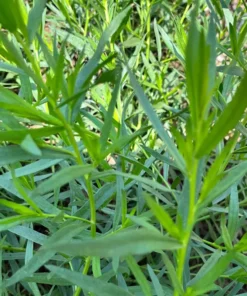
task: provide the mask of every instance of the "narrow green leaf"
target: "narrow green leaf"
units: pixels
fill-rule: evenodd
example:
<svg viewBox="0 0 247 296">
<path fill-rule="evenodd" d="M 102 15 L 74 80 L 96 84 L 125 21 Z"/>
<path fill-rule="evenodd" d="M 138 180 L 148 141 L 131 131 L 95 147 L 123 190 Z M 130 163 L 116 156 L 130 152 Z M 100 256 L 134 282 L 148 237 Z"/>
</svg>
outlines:
<svg viewBox="0 0 247 296">
<path fill-rule="evenodd" d="M 40 158 L 35 155 L 33 155 L 23 150 L 20 146 L 11 145 L 9 146 L 0 147 L 0 165 L 12 164 L 17 162 L 18 161 L 24 161 L 33 160 L 38 158 L 47 159 L 67 159 L 72 158 L 72 156 L 70 152 L 65 150 L 44 148 L 40 148 L 42 154 Z"/>
<path fill-rule="evenodd" d="M 231 250 L 233 247 L 232 243 L 232 239 L 231 238 L 227 227 L 226 226 L 226 221 L 225 216 L 223 213 L 221 216 L 220 224 L 223 241 L 227 249 L 227 250 Z"/>
<path fill-rule="evenodd" d="M 134 256 L 128 256 L 126 259 L 126 261 L 131 271 L 135 277 L 141 288 L 145 296 L 152 296 L 152 294 L 150 286 L 144 274 L 139 265 L 138 265 L 133 257 Z"/>
<path fill-rule="evenodd" d="M 210 190 L 212 190 L 222 177 L 223 177 L 225 169 L 231 157 L 231 154 L 237 142 L 239 135 L 237 132 L 227 143 L 220 153 L 216 158 L 212 165 L 209 168 L 204 180 L 201 191 L 199 199 L 201 201 L 205 199 L 208 194 Z"/>
<path fill-rule="evenodd" d="M 20 144 L 21 148 L 26 151 L 36 156 L 40 156 L 42 155 L 41 151 L 35 142 L 30 134 L 28 134 L 23 140 Z"/>
<path fill-rule="evenodd" d="M 247 250 L 247 233 L 245 233 L 240 240 L 234 247 L 235 250 L 239 252 L 243 252 Z"/>
<path fill-rule="evenodd" d="M 237 51 L 238 55 L 241 51 L 243 45 L 246 38 L 247 30 L 247 21 L 244 21 L 246 22 L 242 25 L 238 38 Z"/>
<path fill-rule="evenodd" d="M 31 276 L 24 278 L 24 281 L 30 282 L 34 282 L 40 284 L 54 285 L 61 286 L 71 286 L 71 282 L 66 279 L 63 278 L 54 274 L 54 273 L 43 272 L 41 273 L 35 273 Z"/>
<path fill-rule="evenodd" d="M 0 65 L 1 72 L 2 71 L 7 72 L 11 72 L 21 75 L 26 75 L 24 71 L 21 69 L 10 64 L 6 62 L 2 62 L 1 60 Z"/>
<path fill-rule="evenodd" d="M 154 83 L 156 76 L 155 78 L 155 74 L 152 64 L 150 64 L 148 59 L 146 57 L 144 53 L 141 53 L 142 59 L 145 67 L 147 71 L 147 73 L 152 83 L 153 81 Z"/>
<path fill-rule="evenodd" d="M 32 222 L 36 222 L 44 219 L 44 217 L 41 217 L 37 215 L 33 216 L 29 215 L 21 215 L 17 216 L 9 217 L 1 219 L 0 220 L 0 231 L 4 231 L 10 229 L 10 228 L 18 225 L 22 223 Z"/>
<path fill-rule="evenodd" d="M 41 122 L 43 122 L 54 125 L 62 126 L 62 123 L 56 118 L 49 114 L 43 112 L 37 109 L 14 93 L 0 85 L 0 100 L 1 108 L 8 110 L 15 113 L 16 114 L 21 117 L 32 119 Z"/>
<path fill-rule="evenodd" d="M 236 236 L 238 228 L 239 222 L 239 207 L 238 188 L 236 184 L 231 187 L 230 201 L 229 203 L 228 222 L 228 228 L 231 239 L 234 240 Z"/>
<path fill-rule="evenodd" d="M 162 287 L 160 283 L 158 278 L 150 265 L 147 265 L 147 270 L 148 268 L 149 275 L 151 279 L 157 296 L 164 296 L 164 292 Z"/>
<path fill-rule="evenodd" d="M 124 296 L 129 296 L 133 295 L 131 294 L 127 291 L 111 283 L 104 282 L 103 280 L 94 278 L 77 272 L 62 268 L 50 265 L 49 265 L 45 267 L 50 270 L 53 273 L 62 278 L 66 281 L 68 281 L 72 284 L 82 288 L 82 289 L 92 293 L 96 296 L 98 295 L 101 296 L 117 296 L 115 295 Z"/>
<path fill-rule="evenodd" d="M 94 239 L 81 241 L 79 240 L 75 240 L 69 241 L 65 243 L 55 243 L 47 248 L 57 251 L 60 251 L 73 256 L 96 256 L 105 257 L 126 256 L 131 254 L 135 255 L 148 253 L 154 251 L 168 250 L 179 249 L 181 245 L 177 240 L 166 237 L 162 235 L 155 231 L 149 231 L 146 229 L 141 229 L 137 230 L 133 230 L 123 231 L 119 233 L 112 235 Z"/>
<path fill-rule="evenodd" d="M 174 56 L 176 56 L 183 64 L 184 62 L 184 58 L 182 54 L 174 43 L 169 36 L 162 27 L 158 25 L 158 27 L 161 37 L 165 43 L 168 48 Z"/>
<path fill-rule="evenodd" d="M 166 212 L 164 208 L 159 205 L 150 197 L 146 196 L 146 200 L 149 207 L 154 215 L 167 232 L 172 236 L 176 238 L 180 238 L 180 234 L 179 230 L 176 225 L 173 221 L 169 214 Z"/>
<path fill-rule="evenodd" d="M 160 184 L 157 182 L 144 177 L 127 173 L 120 172 L 120 171 L 109 170 L 104 172 L 95 173 L 92 175 L 92 179 L 96 179 L 105 177 L 113 175 L 120 176 L 122 176 L 126 178 L 135 180 L 142 183 L 146 184 L 152 187 L 153 188 L 158 189 L 165 192 L 175 192 L 175 190 L 173 190 L 165 186 Z"/>
<path fill-rule="evenodd" d="M 42 21 L 42 17 L 44 9 L 45 9 L 46 1 L 47 0 L 38 0 L 40 1 L 35 1 L 34 4 L 33 8 L 30 11 L 28 17 L 28 23 L 27 27 L 28 31 L 29 43 L 31 44 L 40 25 Z"/>
<path fill-rule="evenodd" d="M 19 96 L 23 97 L 28 103 L 32 104 L 33 97 L 32 88 L 32 87 L 29 76 L 25 74 L 23 75 L 19 75 L 21 84 L 20 93 L 19 91 Z"/>
<path fill-rule="evenodd" d="M 164 128 L 164 127 L 156 114 L 153 109 L 152 106 L 149 101 L 140 85 L 135 77 L 129 68 L 128 67 L 128 71 L 131 83 L 135 93 L 149 119 L 159 135 L 162 140 L 163 140 L 167 147 L 168 152 L 173 156 L 175 161 L 179 168 L 183 171 L 185 171 L 185 165 L 184 160 L 182 157 L 173 141 L 168 134 Z"/>
<path fill-rule="evenodd" d="M 162 253 L 162 259 L 167 268 L 168 274 L 172 283 L 173 287 L 176 290 L 174 291 L 179 291 L 179 294 L 182 295 L 184 294 L 182 285 L 178 279 L 176 271 L 172 263 L 167 255 L 168 254 Z"/>
<path fill-rule="evenodd" d="M 10 232 L 15 234 L 27 240 L 31 241 L 40 245 L 43 245 L 48 237 L 47 236 L 47 235 L 40 233 L 37 231 L 33 230 L 33 229 L 26 226 L 15 226 L 9 230 Z"/>
<path fill-rule="evenodd" d="M 190 27 L 188 41 L 186 51 L 186 81 L 192 121 L 193 129 L 196 130 L 201 129 L 200 124 L 206 113 L 208 109 L 208 105 L 211 98 L 209 90 L 209 72 L 210 50 L 209 46 L 207 45 L 205 35 L 203 31 L 199 31 L 197 27 L 196 18 L 196 8 L 192 15 L 192 21 Z"/>
<path fill-rule="evenodd" d="M 83 68 L 78 75 L 77 78 L 76 82 L 75 91 L 77 94 L 84 86 L 85 88 L 85 83 L 91 78 L 99 62 L 104 49 L 106 45 L 110 38 L 111 38 L 121 25 L 124 20 L 125 20 L 131 9 L 131 5 L 125 9 L 113 19 L 109 26 L 103 33 L 98 44 L 98 46 L 93 56 Z M 79 99 L 76 105 L 74 106 L 73 119 L 75 119 L 79 111 L 78 110 L 81 103 Z"/>
<path fill-rule="evenodd" d="M 217 72 L 220 72 L 225 74 L 239 76 L 239 77 L 243 77 L 244 75 L 244 71 L 240 67 L 232 65 L 228 65 L 226 66 L 219 66 L 216 68 Z"/>
<path fill-rule="evenodd" d="M 47 180 L 41 183 L 33 193 L 33 195 L 37 195 L 35 194 L 41 195 L 60 187 L 81 176 L 89 174 L 94 171 L 94 167 L 91 165 L 76 165 L 74 166 L 68 167 L 63 169 L 57 173 Z"/>
<path fill-rule="evenodd" d="M 0 141 L 19 142 L 24 140 L 28 135 L 33 139 L 45 137 L 58 133 L 64 130 L 64 128 L 62 127 L 43 127 L 45 128 L 29 129 L 25 129 L 6 131 L 0 131 Z M 25 140 L 30 140 L 30 138 L 28 138 Z"/>
<path fill-rule="evenodd" d="M 212 285 L 225 271 L 233 258 L 233 254 L 232 253 L 228 253 L 220 258 L 204 276 L 198 280 L 191 286 L 188 286 L 198 295 L 204 294 L 210 291 Z"/>
<path fill-rule="evenodd" d="M 111 131 L 115 106 L 118 98 L 121 84 L 121 74 L 120 69 L 117 74 L 116 72 L 116 83 L 113 90 L 112 95 L 112 96 L 108 109 L 107 114 L 106 112 L 105 122 L 101 130 L 100 145 L 101 143 L 101 151 L 103 151 L 105 150 L 109 135 Z"/>
<path fill-rule="evenodd" d="M 158 55 L 158 59 L 159 61 L 161 60 L 162 52 L 161 43 L 160 36 L 158 28 L 156 19 L 154 19 L 154 30 L 156 41 L 157 51 Z"/>
<path fill-rule="evenodd" d="M 222 252 L 218 250 L 219 251 L 215 251 L 206 262 L 205 262 L 197 273 L 195 277 L 188 283 L 188 286 L 193 286 L 193 284 L 200 280 L 202 280 L 212 269 L 215 265 L 215 264 L 222 256 Z"/>
<path fill-rule="evenodd" d="M 247 162 L 245 161 L 225 172 L 224 177 L 220 182 L 218 182 L 216 186 L 212 189 L 204 200 L 200 200 L 198 204 L 200 208 L 204 207 L 227 190 L 228 189 L 234 184 L 238 182 L 247 172 Z"/>
<path fill-rule="evenodd" d="M 17 213 L 24 215 L 29 215 L 34 216 L 38 214 L 34 211 L 28 208 L 27 207 L 17 203 L 9 201 L 2 199 L 0 199 L 0 205 L 2 205 L 12 209 Z"/>
<path fill-rule="evenodd" d="M 47 239 L 45 243 L 34 255 L 27 264 L 22 267 L 9 278 L 5 280 L 6 287 L 11 286 L 25 278 L 31 275 L 38 269 L 42 266 L 55 255 L 55 251 L 51 250 L 45 250 L 45 246 L 49 246 L 56 242 L 61 242 L 69 240 L 83 231 L 86 227 L 83 225 L 74 222 L 62 227 L 49 238 Z M 24 221 L 27 222 L 28 220 Z"/>
<path fill-rule="evenodd" d="M 210 132 L 206 135 L 204 139 L 201 143 L 197 150 L 197 156 L 200 157 L 204 155 L 209 153 L 224 137 L 229 131 L 235 127 L 240 120 L 247 106 L 247 100 L 243 99 L 245 96 L 247 89 L 247 73 L 246 73 L 239 85 L 236 92 L 233 97 L 232 101 L 228 104 L 216 122 L 213 126 Z"/>
</svg>

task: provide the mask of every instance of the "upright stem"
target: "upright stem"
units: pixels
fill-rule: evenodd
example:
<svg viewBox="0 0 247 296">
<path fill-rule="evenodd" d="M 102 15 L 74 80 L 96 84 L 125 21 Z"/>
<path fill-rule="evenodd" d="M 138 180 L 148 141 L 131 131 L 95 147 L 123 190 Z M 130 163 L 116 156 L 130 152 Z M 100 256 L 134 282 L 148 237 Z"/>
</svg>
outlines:
<svg viewBox="0 0 247 296">
<path fill-rule="evenodd" d="M 88 6 L 89 6 L 89 1 L 87 1 L 86 8 L 85 7 L 86 11 L 86 16 L 84 30 L 84 36 L 86 37 L 88 32 L 88 28 L 90 16 L 89 15 L 90 10 Z"/>
<path fill-rule="evenodd" d="M 147 9 L 147 16 L 146 23 L 147 37 L 147 41 L 146 56 L 147 60 L 149 60 L 150 54 L 151 37 L 151 32 L 150 28 L 151 24 L 151 19 L 150 15 L 151 5 L 149 0 L 146 1 Z"/>
<path fill-rule="evenodd" d="M 190 188 L 190 192 L 189 207 L 187 225 L 185 230 L 183 234 L 183 247 L 178 251 L 177 260 L 177 276 L 180 283 L 183 288 L 183 277 L 185 261 L 186 260 L 186 256 L 190 242 L 191 234 L 194 226 L 195 220 L 196 205 L 197 183 L 197 182 L 198 160 L 194 159 L 190 170 L 189 182 Z M 179 296 L 180 294 L 178 290 L 175 290 L 174 296 Z"/>
<path fill-rule="evenodd" d="M 110 17 L 109 13 L 108 0 L 104 0 L 103 3 L 104 8 L 105 12 L 105 18 L 107 27 L 109 26 L 110 22 Z M 114 47 L 111 41 L 110 44 L 110 49 L 112 53 L 114 51 Z"/>
<path fill-rule="evenodd" d="M 93 193 L 92 184 L 89 178 L 89 176 L 86 176 L 86 186 L 88 191 L 88 195 L 90 206 L 91 225 L 91 236 L 94 238 L 96 235 L 96 211 L 94 197 Z"/>
</svg>

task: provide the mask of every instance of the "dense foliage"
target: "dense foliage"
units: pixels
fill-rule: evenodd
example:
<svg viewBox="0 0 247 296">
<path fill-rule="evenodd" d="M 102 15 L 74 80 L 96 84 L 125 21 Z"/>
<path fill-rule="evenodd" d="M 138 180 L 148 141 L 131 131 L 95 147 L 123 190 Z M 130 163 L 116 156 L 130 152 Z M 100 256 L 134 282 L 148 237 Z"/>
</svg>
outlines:
<svg viewBox="0 0 247 296">
<path fill-rule="evenodd" d="M 0 294 L 5 295 L 142 296 L 195 296 L 200 295 L 221 296 L 247 295 L 247 231 L 245 207 L 247 203 L 247 140 L 247 72 L 246 38 L 247 30 L 247 6 L 245 1 L 214 0 L 198 1 L 183 1 L 65 0 L 9 0 L 0 2 L 0 166 L 0 229 L 1 233 L 0 254 L 1 269 L 0 278 Z"/>
</svg>

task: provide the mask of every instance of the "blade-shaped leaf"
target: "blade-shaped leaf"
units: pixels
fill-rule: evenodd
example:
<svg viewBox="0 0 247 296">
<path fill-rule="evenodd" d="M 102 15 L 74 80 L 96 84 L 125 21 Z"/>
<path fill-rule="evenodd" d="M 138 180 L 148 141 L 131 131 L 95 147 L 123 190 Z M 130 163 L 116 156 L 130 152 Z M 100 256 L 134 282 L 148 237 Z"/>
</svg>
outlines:
<svg viewBox="0 0 247 296">
<path fill-rule="evenodd" d="M 201 209 L 211 202 L 217 197 L 219 196 L 232 186 L 232 185 L 236 183 L 246 174 L 247 170 L 247 162 L 245 161 L 244 161 L 226 172 L 224 177 L 221 181 L 217 183 L 217 185 L 212 189 L 204 200 L 200 200 L 198 204 Z"/>
<path fill-rule="evenodd" d="M 228 253 L 220 258 L 204 276 L 198 280 L 191 286 L 187 287 L 196 293 L 194 294 L 196 295 L 200 295 L 205 293 L 211 290 L 212 286 L 214 283 L 219 277 L 221 275 L 224 273 L 232 259 L 233 259 L 233 255 L 232 253 Z"/>
<path fill-rule="evenodd" d="M 145 296 L 152 296 L 151 289 L 150 290 L 150 285 L 147 280 L 143 272 L 140 267 L 136 262 L 133 256 L 128 256 L 126 259 L 128 265 L 131 271 L 135 277 L 137 281 L 142 289 L 143 292 Z"/>
<path fill-rule="evenodd" d="M 33 8 L 30 11 L 28 17 L 28 27 L 27 25 L 28 31 L 29 43 L 31 44 L 40 25 L 42 20 L 42 15 L 45 8 L 46 2 L 46 0 L 38 0 L 40 1 L 35 1 L 34 4 Z"/>
<path fill-rule="evenodd" d="M 25 265 L 21 268 L 14 274 L 10 277 L 11 278 L 6 279 L 5 283 L 6 287 L 10 286 L 33 274 L 37 269 L 43 265 L 55 255 L 55 251 L 51 250 L 44 249 L 44 246 L 48 246 L 53 244 L 55 242 L 62 241 L 66 241 L 79 234 L 84 228 L 85 230 L 85 226 L 77 223 L 72 223 L 70 224 L 65 226 L 60 229 L 56 232 L 49 238 L 46 241 L 44 245 L 35 254 L 26 265 Z"/>
<path fill-rule="evenodd" d="M 92 293 L 96 296 L 98 295 L 101 296 L 117 296 L 115 295 L 124 296 L 131 296 L 132 294 L 117 286 L 111 283 L 104 282 L 103 280 L 94 278 L 77 272 L 62 268 L 50 265 L 47 266 L 47 270 L 48 269 L 53 273 L 67 281 L 82 288 L 82 289 Z"/>
<path fill-rule="evenodd" d="M 65 243 L 55 243 L 51 246 L 48 247 L 48 249 L 52 249 L 57 251 L 61 251 L 68 254 L 75 256 L 96 256 L 105 257 L 124 256 L 132 254 L 143 254 L 155 251 L 179 249 L 181 245 L 177 240 L 166 237 L 162 235 L 155 231 L 149 231 L 145 229 L 138 230 L 133 230 L 125 231 L 112 235 L 95 239 L 82 241 L 78 240 L 69 241 Z"/>
<path fill-rule="evenodd" d="M 183 157 L 182 157 L 173 141 L 166 131 L 164 127 L 153 109 L 151 104 L 145 94 L 142 88 L 138 82 L 136 78 L 128 67 L 128 72 L 132 86 L 136 95 L 140 102 L 144 110 L 152 124 L 155 129 L 167 147 L 168 152 L 173 156 L 176 163 L 181 170 L 184 171 L 185 165 Z"/>
<path fill-rule="evenodd" d="M 94 169 L 95 168 L 91 165 L 77 165 L 69 167 L 63 169 L 57 173 L 47 180 L 41 183 L 34 192 L 33 195 L 40 194 L 44 194 L 50 191 L 60 187 L 65 184 L 66 184 L 75 179 L 84 175 L 90 174 Z"/>
<path fill-rule="evenodd" d="M 239 85 L 236 92 L 233 97 L 231 102 L 225 108 L 213 127 L 212 126 L 211 132 L 209 132 L 201 143 L 197 150 L 197 156 L 200 157 L 210 152 L 224 137 L 229 131 L 235 127 L 240 120 L 247 106 L 246 91 L 247 93 L 247 73 L 246 73 Z"/>
<path fill-rule="evenodd" d="M 153 199 L 147 196 L 146 199 L 147 203 L 151 210 L 154 215 L 168 233 L 172 236 L 176 238 L 178 238 L 180 237 L 180 233 L 177 226 L 176 225 L 173 221 L 169 214 L 165 210 L 162 206 L 158 205 Z"/>
</svg>

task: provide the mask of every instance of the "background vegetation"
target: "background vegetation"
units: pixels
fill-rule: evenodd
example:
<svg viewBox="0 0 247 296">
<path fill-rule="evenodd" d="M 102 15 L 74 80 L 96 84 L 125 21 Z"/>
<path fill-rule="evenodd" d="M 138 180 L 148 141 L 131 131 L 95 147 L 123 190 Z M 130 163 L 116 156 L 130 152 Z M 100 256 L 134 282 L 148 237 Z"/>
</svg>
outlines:
<svg viewBox="0 0 247 296">
<path fill-rule="evenodd" d="M 246 144 L 247 70 L 246 50 L 247 8 L 245 1 L 214 0 L 198 1 L 178 1 L 60 0 L 9 0 L 0 2 L 0 163 L 1 167 L 0 182 L 0 265 L 0 295 L 87 295 L 114 296 L 141 295 L 148 296 L 247 295 L 247 239 L 246 230 L 247 178 Z"/>
</svg>

